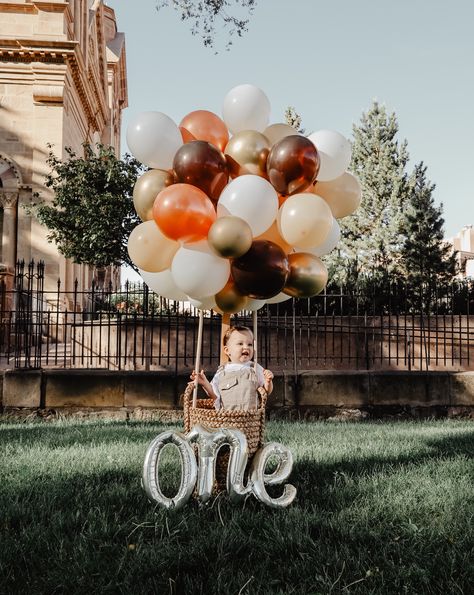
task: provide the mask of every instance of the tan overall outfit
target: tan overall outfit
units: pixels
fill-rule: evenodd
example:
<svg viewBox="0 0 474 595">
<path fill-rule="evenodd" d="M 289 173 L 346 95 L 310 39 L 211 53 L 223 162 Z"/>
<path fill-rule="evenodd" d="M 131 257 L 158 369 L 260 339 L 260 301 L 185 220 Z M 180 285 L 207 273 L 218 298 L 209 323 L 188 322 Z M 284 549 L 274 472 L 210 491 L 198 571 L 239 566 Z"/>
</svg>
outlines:
<svg viewBox="0 0 474 595">
<path fill-rule="evenodd" d="M 225 410 L 256 410 L 258 407 L 258 383 L 257 374 L 253 366 L 237 370 L 226 370 L 225 365 L 222 370 L 219 370 L 218 385 L 221 398 L 221 407 Z"/>
</svg>

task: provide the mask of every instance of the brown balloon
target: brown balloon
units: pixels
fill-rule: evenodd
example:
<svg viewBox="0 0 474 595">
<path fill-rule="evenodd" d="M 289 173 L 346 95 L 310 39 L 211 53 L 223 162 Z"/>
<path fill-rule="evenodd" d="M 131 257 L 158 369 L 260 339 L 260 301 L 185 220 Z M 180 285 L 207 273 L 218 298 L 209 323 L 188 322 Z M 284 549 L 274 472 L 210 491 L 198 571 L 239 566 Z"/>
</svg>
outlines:
<svg viewBox="0 0 474 595">
<path fill-rule="evenodd" d="M 250 227 L 247 222 L 238 217 L 232 216 L 224 216 L 216 219 L 209 230 L 207 238 L 208 243 L 212 250 L 218 255 L 224 258 L 236 258 L 241 256 L 247 252 L 250 248 L 252 243 L 252 232 Z"/>
<path fill-rule="evenodd" d="M 236 287 L 233 280 L 229 278 L 229 280 L 222 290 L 215 295 L 215 300 L 217 308 L 224 313 L 234 313 L 244 309 L 247 302 L 247 297 L 241 294 Z"/>
<path fill-rule="evenodd" d="M 327 283 L 328 277 L 328 272 L 324 264 L 319 257 L 313 255 L 308 253 L 295 253 L 288 256 L 289 267 L 290 271 L 283 292 L 288 295 L 299 298 L 309 298 L 318 294 L 323 290 Z"/>
<path fill-rule="evenodd" d="M 245 130 L 236 133 L 230 140 L 227 145 L 224 152 L 228 163 L 231 177 L 235 178 L 240 175 L 252 174 L 267 178 L 266 167 L 267 158 L 270 150 L 270 144 L 267 138 L 262 134 L 256 131 L 250 130 Z"/>
<path fill-rule="evenodd" d="M 239 258 L 232 261 L 231 268 L 231 275 L 239 292 L 254 299 L 268 299 L 280 293 L 285 285 L 289 272 L 289 268 L 287 256 L 279 246 L 267 240 L 255 240 L 246 254 Z"/>
<path fill-rule="evenodd" d="M 133 200 L 136 212 L 142 221 L 148 221 L 153 219 L 153 205 L 156 197 L 162 190 L 176 182 L 176 180 L 173 172 L 157 169 L 153 169 L 140 176 L 135 184 L 133 191 Z"/>
<path fill-rule="evenodd" d="M 274 145 L 269 154 L 267 161 L 267 172 L 269 180 L 279 194 L 289 195 L 297 193 L 302 191 L 310 185 L 316 178 L 319 171 L 320 163 L 320 158 L 317 150 L 315 146 L 308 138 L 298 135 L 292 135 L 285 137 Z"/>
<path fill-rule="evenodd" d="M 179 182 L 189 184 L 197 187 L 203 191 L 212 201 L 216 202 L 228 181 L 228 167 L 223 153 L 213 145 L 205 141 L 192 141 L 181 146 L 176 153 L 173 164 L 174 171 Z"/>
</svg>

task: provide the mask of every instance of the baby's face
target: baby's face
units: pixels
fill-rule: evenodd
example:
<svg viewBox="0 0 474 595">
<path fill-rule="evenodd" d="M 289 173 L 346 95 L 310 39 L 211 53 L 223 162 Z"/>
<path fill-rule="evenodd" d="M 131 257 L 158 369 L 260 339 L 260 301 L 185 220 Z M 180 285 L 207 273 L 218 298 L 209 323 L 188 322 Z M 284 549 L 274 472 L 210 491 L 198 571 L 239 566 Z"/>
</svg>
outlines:
<svg viewBox="0 0 474 595">
<path fill-rule="evenodd" d="M 251 360 L 253 357 L 253 336 L 251 333 L 247 332 L 234 331 L 230 336 L 224 349 L 224 353 L 229 357 L 230 362 L 235 363 L 244 363 Z"/>
</svg>

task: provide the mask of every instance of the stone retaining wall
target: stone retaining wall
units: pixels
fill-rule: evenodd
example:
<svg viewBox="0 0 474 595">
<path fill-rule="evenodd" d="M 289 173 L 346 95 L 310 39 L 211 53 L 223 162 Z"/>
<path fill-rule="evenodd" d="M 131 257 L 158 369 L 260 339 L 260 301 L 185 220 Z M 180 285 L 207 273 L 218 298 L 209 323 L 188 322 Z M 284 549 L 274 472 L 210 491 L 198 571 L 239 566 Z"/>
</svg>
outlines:
<svg viewBox="0 0 474 595">
<path fill-rule="evenodd" d="M 276 374 L 274 382 L 275 389 L 268 402 L 269 417 L 328 417 L 340 415 L 360 417 L 406 414 L 418 417 L 432 415 L 466 415 L 474 417 L 474 372 L 451 373 L 447 372 L 303 371 L 296 376 L 288 373 Z M 187 382 L 187 377 L 175 377 L 165 372 L 114 372 L 99 370 L 37 370 L 33 371 L 6 371 L 3 378 L 2 405 L 6 412 L 19 409 L 68 411 L 73 410 L 148 410 L 175 411 L 180 409 L 180 396 Z"/>
</svg>

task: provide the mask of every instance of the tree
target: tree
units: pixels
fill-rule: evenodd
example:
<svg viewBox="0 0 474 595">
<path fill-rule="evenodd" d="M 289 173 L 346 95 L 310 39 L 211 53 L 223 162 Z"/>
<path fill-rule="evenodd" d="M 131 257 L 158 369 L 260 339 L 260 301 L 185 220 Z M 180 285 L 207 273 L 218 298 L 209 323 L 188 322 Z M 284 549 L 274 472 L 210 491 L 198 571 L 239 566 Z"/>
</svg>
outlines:
<svg viewBox="0 0 474 595">
<path fill-rule="evenodd" d="M 415 166 L 409 185 L 410 190 L 406 207 L 404 211 L 401 226 L 403 231 L 404 241 L 401 248 L 401 259 L 404 275 L 409 285 L 416 288 L 425 284 L 429 285 L 434 280 L 441 282 L 451 281 L 457 272 L 456 259 L 450 246 L 444 242 L 442 210 L 442 205 L 436 208 L 432 194 L 436 186 L 426 179 L 426 166 L 421 162 Z"/>
<path fill-rule="evenodd" d="M 223 23 L 228 32 L 229 40 L 225 48 L 229 50 L 232 44 L 231 37 L 236 33 L 240 38 L 247 29 L 249 18 L 240 18 L 236 14 L 241 8 L 250 15 L 253 13 L 257 0 L 159 0 L 156 6 L 158 11 L 165 7 L 170 7 L 179 13 L 182 21 L 191 21 L 191 34 L 201 36 L 205 47 L 214 47 L 216 32 L 216 21 L 219 20 Z M 228 12 L 232 7 L 233 13 Z"/>
<path fill-rule="evenodd" d="M 357 211 L 351 216 L 340 220 L 342 237 L 339 250 L 326 259 L 334 280 L 341 283 L 354 283 L 360 276 L 383 277 L 393 274 L 400 270 L 400 254 L 403 238 L 400 234 L 402 217 L 407 198 L 408 186 L 406 168 L 408 157 L 406 140 L 400 143 L 396 140 L 398 125 L 395 113 L 388 115 L 384 106 L 374 102 L 370 109 L 362 115 L 360 124 L 352 126 L 354 136 L 351 169 L 361 182 L 362 192 L 362 202 Z"/>
<path fill-rule="evenodd" d="M 69 158 L 63 162 L 55 156 L 50 147 L 47 162 L 52 171 L 46 176 L 45 186 L 54 190 L 54 197 L 51 203 L 43 201 L 34 204 L 32 209 L 41 224 L 49 228 L 48 241 L 56 243 L 60 253 L 76 262 L 101 267 L 124 262 L 133 267 L 127 252 L 127 240 L 131 231 L 139 221 L 134 209 L 132 195 L 134 185 L 142 167 L 138 161 L 128 155 L 123 160 L 117 159 L 112 148 L 98 144 L 95 151 L 89 144 L 84 144 L 84 157 L 78 157 L 72 149 L 65 148 Z"/>
</svg>

